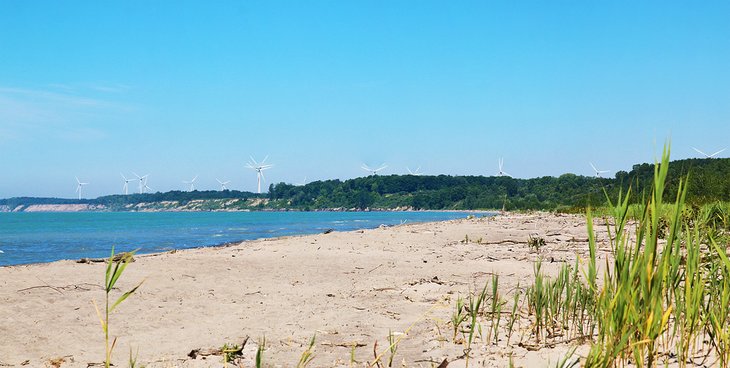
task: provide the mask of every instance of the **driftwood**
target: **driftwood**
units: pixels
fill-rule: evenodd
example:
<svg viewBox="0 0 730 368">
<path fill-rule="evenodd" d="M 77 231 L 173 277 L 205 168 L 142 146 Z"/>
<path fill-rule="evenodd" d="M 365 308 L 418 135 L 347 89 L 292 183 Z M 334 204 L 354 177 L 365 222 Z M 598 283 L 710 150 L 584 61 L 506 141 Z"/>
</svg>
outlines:
<svg viewBox="0 0 730 368">
<path fill-rule="evenodd" d="M 193 349 L 189 354 L 188 352 L 188 357 L 195 359 L 199 356 L 210 356 L 223 355 L 224 351 L 220 348 L 199 348 L 197 349 Z M 241 354 L 241 353 L 249 339 L 249 336 L 246 336 L 241 344 L 237 350 L 233 351 L 229 350 L 225 351 L 225 353 Z"/>
<path fill-rule="evenodd" d="M 324 346 L 337 347 L 353 348 L 352 347 L 358 348 L 367 346 L 367 344 L 358 342 L 353 342 L 337 343 L 327 342 L 323 342 L 320 344 Z"/>
<path fill-rule="evenodd" d="M 127 252 L 122 252 L 124 253 L 119 253 L 115 255 L 112 259 L 113 262 L 118 262 L 123 260 L 127 257 L 129 262 L 134 262 L 135 260 L 131 253 Z M 81 258 L 75 262 L 84 264 L 85 263 L 99 263 L 106 262 L 110 259 L 106 258 Z"/>
</svg>

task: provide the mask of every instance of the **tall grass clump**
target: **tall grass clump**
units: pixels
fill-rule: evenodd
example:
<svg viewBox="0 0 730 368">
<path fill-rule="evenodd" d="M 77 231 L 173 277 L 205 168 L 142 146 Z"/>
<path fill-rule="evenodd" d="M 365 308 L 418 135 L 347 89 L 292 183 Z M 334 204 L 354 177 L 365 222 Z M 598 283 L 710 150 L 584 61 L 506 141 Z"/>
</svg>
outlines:
<svg viewBox="0 0 730 368">
<path fill-rule="evenodd" d="M 555 277 L 548 277 L 542 271 L 542 261 L 535 261 L 533 285 L 526 289 L 527 311 L 532 323 L 531 334 L 536 341 L 593 341 L 584 363 L 585 367 L 618 367 L 622 366 L 655 367 L 661 365 L 730 367 L 730 261 L 727 250 L 730 239 L 730 204 L 714 203 L 694 208 L 686 204 L 688 178 L 679 178 L 675 193 L 665 193 L 669 164 L 670 149 L 665 145 L 660 162 L 656 162 L 651 191 L 642 195 L 639 203 L 632 203 L 631 187 L 624 193 L 620 192 L 615 203 L 606 195 L 607 207 L 600 210 L 606 217 L 607 238 L 611 253 L 599 271 L 596 239 L 591 210 L 587 211 L 589 257 L 579 277 L 580 259 L 572 266 L 564 264 Z M 671 197 L 673 201 L 666 203 L 662 199 Z"/>
<path fill-rule="evenodd" d="M 662 201 L 669 163 L 669 149 L 664 147 L 661 164 L 655 165 L 655 173 L 652 193 L 635 230 L 634 240 L 626 229 L 628 216 L 628 198 L 630 193 L 615 207 L 613 231 L 609 228 L 609 232 L 613 255 L 613 267 L 606 267 L 604 271 L 603 287 L 596 296 L 596 316 L 598 324 L 598 335 L 596 344 L 589 354 L 587 365 L 605 367 L 614 365 L 617 360 L 625 362 L 630 357 L 639 366 L 655 367 L 657 357 L 657 341 L 666 331 L 674 304 L 674 290 L 681 280 L 679 267 L 680 247 L 680 215 L 684 205 L 686 190 L 684 182 L 680 182 L 675 204 L 670 215 L 665 244 L 660 243 Z M 589 245 L 592 250 L 596 247 L 594 236 L 590 233 Z M 590 225 L 593 221 L 589 211 L 587 220 Z"/>
</svg>

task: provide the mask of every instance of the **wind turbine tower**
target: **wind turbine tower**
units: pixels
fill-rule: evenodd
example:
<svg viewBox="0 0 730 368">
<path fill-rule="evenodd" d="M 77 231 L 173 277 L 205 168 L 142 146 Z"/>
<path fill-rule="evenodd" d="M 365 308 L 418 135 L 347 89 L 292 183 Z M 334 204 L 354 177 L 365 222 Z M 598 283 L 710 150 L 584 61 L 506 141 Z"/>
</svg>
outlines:
<svg viewBox="0 0 730 368">
<path fill-rule="evenodd" d="M 589 163 L 590 165 L 595 172 L 595 176 L 596 178 L 600 178 L 601 176 L 601 174 L 607 173 L 610 171 L 608 170 L 598 170 L 595 165 L 590 162 Z"/>
<path fill-rule="evenodd" d="M 361 168 L 366 171 L 370 173 L 371 175 L 376 176 L 378 172 L 388 167 L 384 162 L 379 168 L 375 169 L 371 168 L 365 164 L 362 165 Z"/>
<path fill-rule="evenodd" d="M 129 195 L 128 190 L 129 182 L 134 181 L 134 179 L 129 179 L 125 177 L 122 173 L 120 173 L 121 177 L 122 177 L 124 182 L 123 189 L 125 195 Z"/>
<path fill-rule="evenodd" d="M 503 170 L 504 162 L 503 158 L 499 158 L 498 163 L 499 170 L 498 172 L 498 176 L 506 176 L 511 177 L 511 175 Z"/>
<path fill-rule="evenodd" d="M 77 193 L 78 191 L 78 199 L 81 200 L 82 198 L 82 187 L 89 184 L 90 183 L 85 182 L 81 182 L 76 176 L 77 185 L 76 190 Z"/>
<path fill-rule="evenodd" d="M 259 164 L 254 158 L 250 156 L 250 161 L 246 165 L 247 168 L 255 170 L 257 174 L 257 193 L 261 194 L 261 185 L 262 179 L 265 180 L 265 175 L 264 177 L 263 171 L 269 169 L 275 165 L 271 164 L 267 164 L 265 163 L 269 156 L 266 156 Z"/>
<path fill-rule="evenodd" d="M 195 181 L 198 177 L 198 175 L 196 175 L 192 180 L 188 181 L 182 181 L 183 183 L 191 185 L 189 191 L 193 191 L 195 190 L 195 186 L 194 185 Z"/>
</svg>

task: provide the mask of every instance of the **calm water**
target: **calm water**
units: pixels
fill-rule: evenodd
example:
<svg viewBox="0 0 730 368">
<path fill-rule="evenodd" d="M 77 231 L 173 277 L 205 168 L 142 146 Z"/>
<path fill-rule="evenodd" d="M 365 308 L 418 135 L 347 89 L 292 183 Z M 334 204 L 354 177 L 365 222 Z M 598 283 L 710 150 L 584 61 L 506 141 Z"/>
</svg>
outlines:
<svg viewBox="0 0 730 368">
<path fill-rule="evenodd" d="M 29 263 L 48 262 L 63 259 L 95 258 L 108 256 L 112 245 L 120 252 L 139 248 L 142 253 L 158 252 L 176 249 L 215 245 L 228 242 L 289 235 L 318 233 L 330 228 L 341 231 L 377 227 L 382 224 L 393 225 L 406 221 L 410 223 L 446 220 L 466 217 L 468 213 L 442 212 L 152 212 L 82 212 L 78 213 L 0 213 L 0 266 Z"/>
</svg>

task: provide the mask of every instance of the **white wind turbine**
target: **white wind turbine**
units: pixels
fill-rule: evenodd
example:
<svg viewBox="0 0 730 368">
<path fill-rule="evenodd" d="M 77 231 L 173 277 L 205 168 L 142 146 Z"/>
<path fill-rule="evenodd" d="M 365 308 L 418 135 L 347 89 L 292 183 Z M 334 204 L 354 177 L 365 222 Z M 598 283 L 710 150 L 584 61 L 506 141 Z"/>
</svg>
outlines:
<svg viewBox="0 0 730 368">
<path fill-rule="evenodd" d="M 376 176 L 378 172 L 388 167 L 384 162 L 379 168 L 375 169 L 371 168 L 365 164 L 362 165 L 361 168 L 366 171 L 372 173 L 370 174 Z"/>
<path fill-rule="evenodd" d="M 411 171 L 407 166 L 406 168 L 410 176 L 411 175 L 418 176 L 422 175 L 422 172 L 420 171 L 421 167 L 419 166 L 415 171 Z"/>
<path fill-rule="evenodd" d="M 146 189 L 152 189 L 147 186 L 147 179 L 149 175 L 149 174 L 143 175 L 145 176 L 140 176 L 137 174 L 133 172 L 139 182 L 139 193 L 142 194 L 144 193 Z"/>
<path fill-rule="evenodd" d="M 121 177 L 122 177 L 124 182 L 123 189 L 125 195 L 128 195 L 128 186 L 129 182 L 131 182 L 135 180 L 136 179 L 129 179 L 125 177 L 122 173 L 120 173 Z"/>
<path fill-rule="evenodd" d="M 82 197 L 82 188 L 84 185 L 88 185 L 90 183 L 85 182 L 81 182 L 76 176 L 77 185 L 76 190 L 77 193 L 78 191 L 78 199 L 80 200 Z"/>
<path fill-rule="evenodd" d="M 305 176 L 302 182 L 298 183 L 295 183 L 295 185 L 300 186 L 305 186 L 307 183 L 307 177 Z"/>
<path fill-rule="evenodd" d="M 230 180 L 224 182 L 216 178 L 216 180 L 221 186 L 221 191 L 223 191 L 228 190 L 227 185 L 228 184 L 230 183 Z"/>
<path fill-rule="evenodd" d="M 498 176 L 506 176 L 511 177 L 511 175 L 503 170 L 504 162 L 503 158 L 499 158 L 498 163 L 499 170 L 498 172 Z"/>
<path fill-rule="evenodd" d="M 693 149 L 707 158 L 712 158 L 715 156 L 716 156 L 726 150 L 728 148 L 723 148 L 723 149 L 708 155 L 702 151 L 694 147 L 692 147 Z"/>
<path fill-rule="evenodd" d="M 608 170 L 598 170 L 595 165 L 590 162 L 589 163 L 590 165 L 595 172 L 595 177 L 597 178 L 601 177 L 601 174 L 607 173 L 610 171 Z"/>
<path fill-rule="evenodd" d="M 268 169 L 274 166 L 273 164 L 264 164 L 268 158 L 267 155 L 259 164 L 254 158 L 250 156 L 250 161 L 246 165 L 246 167 L 255 170 L 257 173 L 257 192 L 261 194 L 261 185 L 262 179 L 265 180 L 265 175 L 264 177 L 263 171 Z"/>
<path fill-rule="evenodd" d="M 189 191 L 194 191 L 195 189 L 195 188 L 194 184 L 199 175 L 196 175 L 192 180 L 188 181 L 183 180 L 182 182 L 190 185 L 190 187 Z"/>
</svg>

